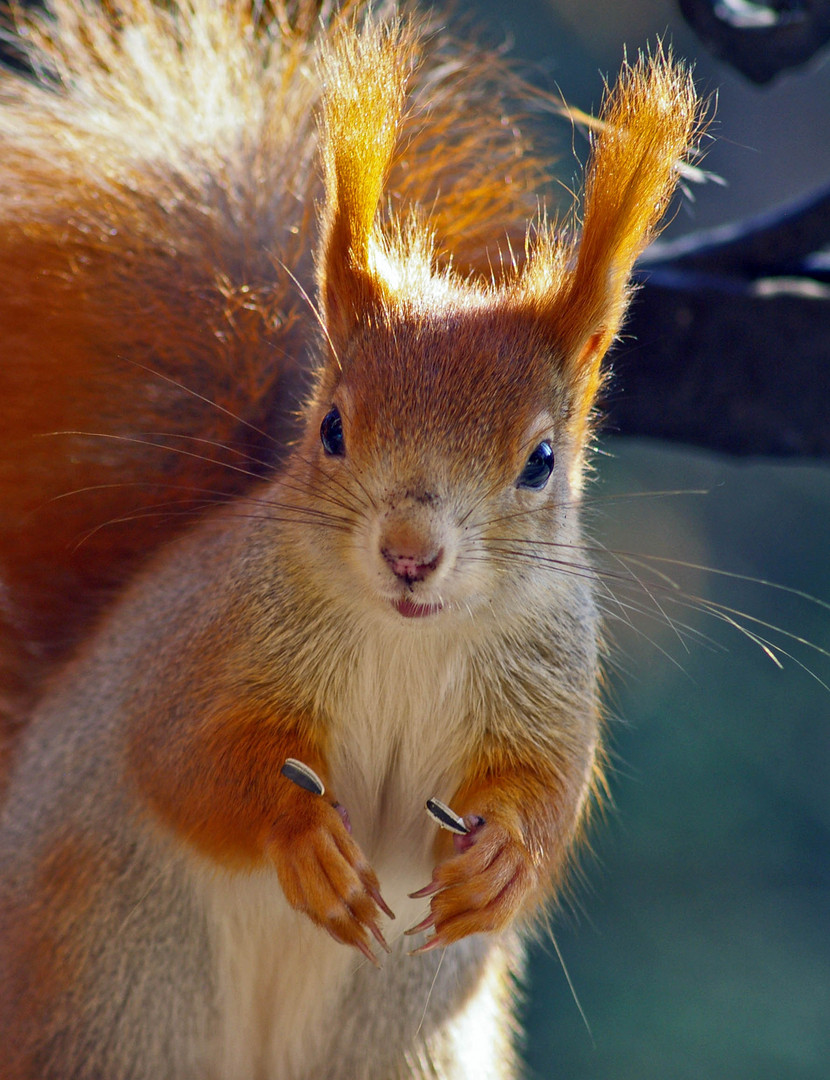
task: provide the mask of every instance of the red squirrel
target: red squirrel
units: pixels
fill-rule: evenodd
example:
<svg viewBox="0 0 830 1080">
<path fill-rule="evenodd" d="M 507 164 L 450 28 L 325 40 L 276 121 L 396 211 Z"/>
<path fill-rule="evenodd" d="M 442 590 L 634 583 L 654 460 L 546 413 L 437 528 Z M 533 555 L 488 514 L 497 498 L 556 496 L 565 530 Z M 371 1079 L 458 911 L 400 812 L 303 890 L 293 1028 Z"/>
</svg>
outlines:
<svg viewBox="0 0 830 1080">
<path fill-rule="evenodd" d="M 0 827 L 0 1020 L 3 1080 L 390 1080 L 403 1077 L 506 1078 L 517 1075 L 513 992 L 525 932 L 560 890 L 601 773 L 600 634 L 591 570 L 581 549 L 580 496 L 603 357 L 622 325 L 633 263 L 663 217 L 700 120 L 689 72 L 660 53 L 625 68 L 606 104 L 585 177 L 581 230 L 533 215 L 541 165 L 508 109 L 517 81 L 498 57 L 447 42 L 413 18 L 355 3 L 247 3 L 53 0 L 47 15 L 20 16 L 18 43 L 35 75 L 5 72 L 0 93 L 0 287 L 3 527 L 0 542 L 0 668 L 3 674 L 3 803 Z M 305 404 L 295 416 L 291 396 L 305 385 Z"/>
</svg>

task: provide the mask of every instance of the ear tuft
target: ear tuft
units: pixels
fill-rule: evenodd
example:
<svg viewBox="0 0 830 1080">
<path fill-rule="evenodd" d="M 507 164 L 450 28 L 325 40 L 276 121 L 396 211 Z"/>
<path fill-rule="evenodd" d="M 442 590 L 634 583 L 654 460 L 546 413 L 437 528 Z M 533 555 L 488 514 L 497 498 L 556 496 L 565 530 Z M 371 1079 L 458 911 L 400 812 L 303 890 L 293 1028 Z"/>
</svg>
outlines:
<svg viewBox="0 0 830 1080">
<path fill-rule="evenodd" d="M 351 332 L 367 310 L 384 299 L 383 281 L 377 266 L 379 243 L 375 235 L 375 219 L 396 144 L 407 90 L 416 59 L 414 33 L 405 21 L 383 26 L 369 21 L 359 34 L 350 26 L 339 37 L 333 50 L 322 60 L 325 89 L 322 123 L 322 151 L 325 181 L 322 250 L 318 269 L 320 300 L 327 330 L 334 339 L 341 340 Z"/>
<path fill-rule="evenodd" d="M 690 70 L 659 49 L 651 56 L 640 56 L 635 66 L 625 65 L 617 85 L 604 106 L 587 170 L 581 239 L 569 273 L 546 298 L 537 294 L 536 303 L 547 309 L 546 317 L 584 398 L 587 412 L 600 382 L 600 362 L 621 326 L 629 294 L 629 277 L 637 257 L 657 233 L 678 182 L 681 165 L 700 133 L 700 113 Z M 530 280 L 543 281 L 545 276 L 538 267 L 531 269 Z M 549 258 L 550 245 L 540 246 L 539 259 Z"/>
</svg>

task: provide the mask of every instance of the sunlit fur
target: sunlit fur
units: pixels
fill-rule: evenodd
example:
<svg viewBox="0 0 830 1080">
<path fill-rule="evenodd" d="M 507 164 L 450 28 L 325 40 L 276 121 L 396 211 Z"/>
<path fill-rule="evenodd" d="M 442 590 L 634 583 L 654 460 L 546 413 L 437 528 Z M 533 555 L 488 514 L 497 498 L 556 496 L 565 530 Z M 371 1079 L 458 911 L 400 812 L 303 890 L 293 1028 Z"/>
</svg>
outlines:
<svg viewBox="0 0 830 1080">
<path fill-rule="evenodd" d="M 415 20 L 349 3 L 338 13 L 314 4 L 272 5 L 270 22 L 241 2 L 128 0 L 114 8 L 55 0 L 55 20 L 27 23 L 26 48 L 43 81 L 6 74 L 0 94 L 0 315 L 3 412 L 2 659 L 8 691 L 7 792 L 0 834 L 0 1019 L 8 1080 L 152 1077 L 240 1080 L 389 1080 L 406 1077 L 503 1080 L 514 1076 L 512 978 L 521 968 L 519 935 L 559 892 L 600 774 L 599 618 L 579 517 L 589 425 L 604 354 L 622 322 L 632 264 L 664 213 L 698 120 L 689 74 L 660 53 L 626 70 L 606 109 L 587 175 L 582 233 L 533 219 L 538 163 L 509 118 L 505 98 L 520 88 L 497 58 L 440 42 Z M 472 836 L 454 846 L 424 812 L 426 798 L 439 797 L 471 821 Z M 382 923 L 392 949 L 379 973 L 369 963 L 381 888 L 398 919 Z M 303 792 L 280 775 L 286 757 L 299 758 L 323 779 L 327 798 Z M 539 442 L 549 442 L 556 466 L 539 490 L 518 482 Z M 321 443 L 320 422 L 335 407 L 343 420 L 343 453 Z M 300 423 L 289 423 L 284 397 L 311 371 Z M 570 565 L 552 573 L 551 544 Z M 349 811 L 350 838 L 330 798 Z M 425 933 L 403 935 L 428 915 Z"/>
<path fill-rule="evenodd" d="M 24 14 L 19 46 L 43 81 L 0 72 L 0 314 L 3 427 L 0 460 L 2 594 L 0 598 L 0 713 L 13 725 L 53 663 L 69 653 L 111 595 L 145 558 L 202 513 L 206 504 L 249 488 L 293 431 L 290 414 L 317 326 L 305 298 L 314 293 L 314 255 L 322 182 L 316 110 L 322 93 L 321 58 L 329 41 L 345 40 L 367 15 L 363 3 L 277 2 L 269 20 L 246 0 L 189 0 L 163 5 L 127 0 L 109 18 L 97 4 L 55 0 L 50 19 Z M 542 170 L 513 114 L 517 81 L 499 57 L 456 46 L 429 32 L 419 43 L 410 29 L 399 61 L 412 79 L 385 195 L 390 209 L 420 209 L 458 270 L 489 273 L 500 243 L 521 246 Z"/>
</svg>

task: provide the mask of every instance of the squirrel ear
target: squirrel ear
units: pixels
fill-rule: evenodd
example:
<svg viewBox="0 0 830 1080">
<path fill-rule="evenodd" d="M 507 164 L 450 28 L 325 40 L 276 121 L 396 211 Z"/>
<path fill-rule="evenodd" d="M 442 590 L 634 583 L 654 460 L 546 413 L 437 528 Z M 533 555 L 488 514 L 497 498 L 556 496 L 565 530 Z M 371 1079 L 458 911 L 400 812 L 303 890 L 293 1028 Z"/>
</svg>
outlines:
<svg viewBox="0 0 830 1080">
<path fill-rule="evenodd" d="M 319 296 L 327 332 L 336 341 L 346 338 L 368 310 L 382 302 L 386 292 L 378 266 L 381 243 L 375 232 L 375 218 L 395 146 L 414 55 L 414 46 L 404 23 L 382 26 L 369 23 L 362 33 L 344 32 L 333 50 L 322 61 L 326 89 L 322 120 L 322 152 L 325 182 L 322 247 L 318 265 Z"/>
<path fill-rule="evenodd" d="M 582 233 L 575 259 L 560 250 L 552 257 L 552 244 L 541 244 L 529 267 L 529 282 L 547 283 L 547 300 L 537 287 L 535 302 L 565 357 L 567 375 L 579 389 L 583 416 L 589 411 L 601 381 L 600 364 L 620 328 L 630 294 L 629 277 L 636 259 L 656 233 L 678 181 L 680 165 L 700 130 L 698 105 L 690 71 L 659 50 L 654 56 L 640 58 L 636 65 L 624 67 L 617 86 L 604 105 L 586 176 Z M 554 274 L 544 263 L 554 257 L 559 264 Z"/>
</svg>

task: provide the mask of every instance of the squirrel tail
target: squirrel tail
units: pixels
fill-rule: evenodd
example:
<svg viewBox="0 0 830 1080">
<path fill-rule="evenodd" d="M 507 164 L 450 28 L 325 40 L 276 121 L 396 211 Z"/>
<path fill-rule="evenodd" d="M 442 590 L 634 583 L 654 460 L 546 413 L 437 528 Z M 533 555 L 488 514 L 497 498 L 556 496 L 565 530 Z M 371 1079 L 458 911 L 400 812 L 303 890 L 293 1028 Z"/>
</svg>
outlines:
<svg viewBox="0 0 830 1080">
<path fill-rule="evenodd" d="M 301 72 L 313 56 L 314 40 L 300 25 L 317 5 L 300 2 L 279 40 L 257 28 L 243 3 L 220 4 L 199 0 L 163 5 L 133 0 L 114 6 L 55 0 L 46 16 L 30 14 L 18 40 L 35 78 L 8 71 L 2 75 L 0 194 L 0 394 L 4 416 L 0 466 L 0 582 L 0 682 L 7 697 L 0 705 L 11 718 L 21 711 L 50 666 L 75 646 L 84 628 L 141 562 L 206 507 L 245 489 L 273 460 L 272 425 L 291 357 L 300 350 L 296 299 L 271 252 L 303 277 L 313 213 L 316 132 L 309 111 L 317 90 Z"/>
</svg>

